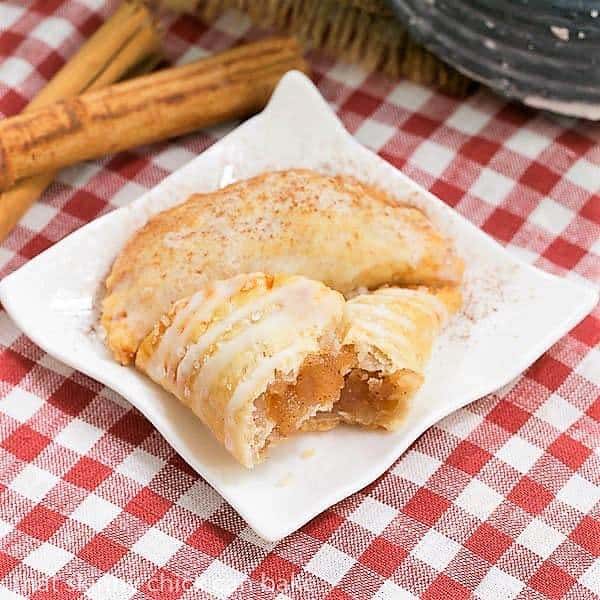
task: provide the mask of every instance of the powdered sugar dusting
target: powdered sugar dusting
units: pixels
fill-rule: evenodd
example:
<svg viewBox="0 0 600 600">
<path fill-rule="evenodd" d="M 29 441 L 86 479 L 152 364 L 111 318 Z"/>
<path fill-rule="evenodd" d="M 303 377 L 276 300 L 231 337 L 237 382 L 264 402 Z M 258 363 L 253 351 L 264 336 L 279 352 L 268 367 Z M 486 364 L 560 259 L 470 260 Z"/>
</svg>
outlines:
<svg viewBox="0 0 600 600">
<path fill-rule="evenodd" d="M 462 287 L 463 305 L 460 311 L 450 322 L 445 333 L 449 339 L 467 342 L 472 333 L 474 325 L 496 314 L 506 302 L 515 300 L 514 293 L 508 285 L 516 267 L 512 265 L 506 268 L 490 267 L 486 265 L 471 264 L 466 272 Z"/>
</svg>

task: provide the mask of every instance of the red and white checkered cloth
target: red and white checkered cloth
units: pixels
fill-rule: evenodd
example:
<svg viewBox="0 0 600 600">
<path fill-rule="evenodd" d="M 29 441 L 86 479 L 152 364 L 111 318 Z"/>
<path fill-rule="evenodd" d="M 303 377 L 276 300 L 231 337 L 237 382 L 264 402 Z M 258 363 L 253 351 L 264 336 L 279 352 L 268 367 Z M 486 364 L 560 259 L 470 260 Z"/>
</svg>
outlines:
<svg viewBox="0 0 600 600">
<path fill-rule="evenodd" d="M 181 598 L 205 597 L 327 599 L 508 599 L 565 598 L 582 600 L 600 596 L 600 312 L 598 308 L 510 386 L 448 417 L 424 434 L 385 475 L 276 545 L 260 540 L 222 499 L 189 468 L 141 415 L 108 389 L 50 358 L 19 332 L 2 311 L 0 323 L 0 598 L 70 599 Z M 394 82 L 315 54 L 310 57 L 319 88 L 357 139 L 414 178 L 526 261 L 569 278 L 600 282 L 600 125 L 553 118 L 504 101 L 483 89 L 466 100 L 452 99 L 405 81 Z M 219 128 L 165 144 L 152 146 L 65 170 L 0 249 L 0 274 L 5 275 L 84 223 L 139 196 L 221 136 L 228 128 Z M 115 7 L 115 2 L 42 0 L 30 3 L 0 2 L 0 113 L 16 114 Z M 241 15 L 227 14 L 211 29 L 189 18 L 168 22 L 167 46 L 171 59 L 188 60 L 258 34 Z"/>
</svg>

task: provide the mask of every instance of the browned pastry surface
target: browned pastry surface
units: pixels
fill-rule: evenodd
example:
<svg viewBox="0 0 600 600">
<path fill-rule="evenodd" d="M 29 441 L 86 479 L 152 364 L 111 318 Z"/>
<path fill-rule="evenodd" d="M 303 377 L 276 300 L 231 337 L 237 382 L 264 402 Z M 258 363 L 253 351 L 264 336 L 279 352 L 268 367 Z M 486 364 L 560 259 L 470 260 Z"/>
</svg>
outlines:
<svg viewBox="0 0 600 600">
<path fill-rule="evenodd" d="M 416 208 L 399 203 L 380 191 L 347 176 L 326 176 L 306 169 L 267 173 L 229 186 L 213 193 L 194 195 L 182 204 L 156 215 L 126 245 L 116 260 L 107 281 L 107 295 L 103 303 L 102 322 L 107 334 L 107 342 L 116 358 L 125 365 L 131 362 L 141 341 L 174 301 L 192 294 L 210 281 L 252 272 L 299 274 L 319 281 L 346 295 L 359 288 L 376 288 L 384 284 L 437 286 L 461 281 L 463 267 L 450 242 L 435 229 L 425 215 Z"/>
</svg>

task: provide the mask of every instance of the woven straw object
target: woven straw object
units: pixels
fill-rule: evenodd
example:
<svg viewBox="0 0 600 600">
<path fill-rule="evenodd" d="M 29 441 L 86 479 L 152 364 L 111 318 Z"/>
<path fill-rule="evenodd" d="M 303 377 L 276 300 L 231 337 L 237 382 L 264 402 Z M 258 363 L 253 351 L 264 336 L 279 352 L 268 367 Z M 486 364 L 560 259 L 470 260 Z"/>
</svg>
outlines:
<svg viewBox="0 0 600 600">
<path fill-rule="evenodd" d="M 369 69 L 378 70 L 394 77 L 404 76 L 418 83 L 433 86 L 447 93 L 460 96 L 466 94 L 472 82 L 412 40 L 400 22 L 395 18 L 391 9 L 384 0 L 160 0 L 161 5 L 176 11 L 193 13 L 206 22 L 212 22 L 226 9 L 236 9 L 247 14 L 256 24 L 294 34 L 309 47 L 318 48 L 332 55 L 361 64 Z"/>
</svg>

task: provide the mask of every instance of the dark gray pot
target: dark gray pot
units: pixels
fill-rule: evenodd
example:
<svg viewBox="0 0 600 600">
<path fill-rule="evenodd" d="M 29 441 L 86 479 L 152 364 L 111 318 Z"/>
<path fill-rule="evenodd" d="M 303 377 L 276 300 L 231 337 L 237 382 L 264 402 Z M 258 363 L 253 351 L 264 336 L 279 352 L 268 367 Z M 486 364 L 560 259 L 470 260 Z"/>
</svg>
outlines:
<svg viewBox="0 0 600 600">
<path fill-rule="evenodd" d="M 527 104 L 570 115 L 600 119 L 600 0 L 389 0 L 400 18 L 406 24 L 412 35 L 441 58 L 472 78 L 482 82 L 503 95 L 521 100 Z"/>
</svg>

